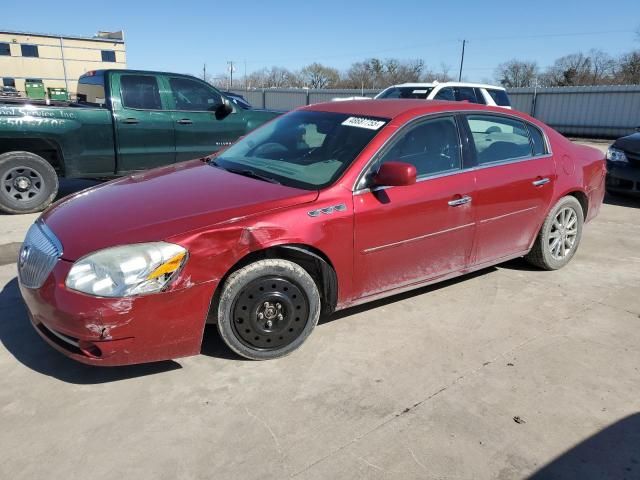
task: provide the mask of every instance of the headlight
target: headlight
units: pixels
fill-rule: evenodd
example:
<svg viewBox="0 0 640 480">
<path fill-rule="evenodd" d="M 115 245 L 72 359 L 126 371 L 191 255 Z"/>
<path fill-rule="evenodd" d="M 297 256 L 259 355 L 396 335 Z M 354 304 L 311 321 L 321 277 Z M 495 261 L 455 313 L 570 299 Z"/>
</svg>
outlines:
<svg viewBox="0 0 640 480">
<path fill-rule="evenodd" d="M 610 147 L 607 152 L 606 159 L 612 162 L 615 162 L 628 163 L 628 160 L 625 154 L 622 150 L 612 147 Z"/>
<path fill-rule="evenodd" d="M 182 247 L 174 244 L 162 242 L 155 242 L 118 246 L 98 251 L 80 259 L 72 267 L 67 276 L 66 283 L 67 288 L 94 295 L 105 297 L 122 297 L 156 292 L 162 289 L 171 279 L 184 263 L 187 257 L 187 251 Z"/>
</svg>

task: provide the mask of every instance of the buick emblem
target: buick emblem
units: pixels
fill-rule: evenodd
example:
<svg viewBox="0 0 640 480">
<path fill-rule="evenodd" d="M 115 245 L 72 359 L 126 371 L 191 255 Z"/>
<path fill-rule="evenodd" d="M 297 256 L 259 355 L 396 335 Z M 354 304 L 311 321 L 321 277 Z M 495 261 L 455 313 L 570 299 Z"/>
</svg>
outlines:
<svg viewBox="0 0 640 480">
<path fill-rule="evenodd" d="M 26 246 L 23 246 L 20 252 L 18 266 L 21 270 L 23 268 L 29 257 L 31 249 L 29 245 L 24 245 Z"/>
</svg>

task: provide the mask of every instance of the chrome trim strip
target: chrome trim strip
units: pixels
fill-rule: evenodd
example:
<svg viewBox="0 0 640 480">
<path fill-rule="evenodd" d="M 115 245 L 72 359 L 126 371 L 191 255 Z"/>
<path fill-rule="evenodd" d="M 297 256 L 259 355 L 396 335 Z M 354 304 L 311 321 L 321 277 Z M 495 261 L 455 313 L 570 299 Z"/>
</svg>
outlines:
<svg viewBox="0 0 640 480">
<path fill-rule="evenodd" d="M 525 209 L 523 209 L 498 216 L 489 218 L 487 219 L 480 220 L 479 223 L 482 224 L 490 222 L 518 214 L 538 209 L 538 208 L 539 207 L 535 206 L 534 207 L 530 207 Z"/>
<path fill-rule="evenodd" d="M 353 194 L 358 195 L 372 190 L 368 188 L 364 189 L 356 189 L 356 187 L 368 169 L 383 149 L 407 128 L 416 123 L 429 117 L 446 116 L 454 116 L 460 114 L 472 114 L 502 116 L 526 123 L 531 125 L 542 133 L 546 148 L 548 153 L 539 156 L 523 157 L 481 165 L 465 169 L 465 168 L 452 172 L 448 173 L 448 175 L 461 173 L 494 166 L 525 161 L 553 157 L 553 152 L 551 148 L 551 144 L 545 131 L 536 125 L 516 115 L 505 112 L 500 112 L 477 110 L 455 110 L 457 111 L 439 112 L 433 112 L 416 117 L 407 123 L 397 127 L 395 132 L 382 144 L 370 158 L 358 175 L 352 187 Z M 435 175 L 427 178 L 437 178 L 441 175 Z M 393 122 L 392 118 L 387 125 Z M 460 148 L 462 147 L 461 141 Z"/>
<path fill-rule="evenodd" d="M 442 234 L 447 233 L 469 227 L 475 225 L 475 223 L 471 223 L 431 233 L 408 239 L 392 243 L 369 248 L 362 251 L 361 254 L 367 254 L 375 252 L 383 249 L 390 248 L 404 244 L 413 242 L 417 241 Z"/>
</svg>

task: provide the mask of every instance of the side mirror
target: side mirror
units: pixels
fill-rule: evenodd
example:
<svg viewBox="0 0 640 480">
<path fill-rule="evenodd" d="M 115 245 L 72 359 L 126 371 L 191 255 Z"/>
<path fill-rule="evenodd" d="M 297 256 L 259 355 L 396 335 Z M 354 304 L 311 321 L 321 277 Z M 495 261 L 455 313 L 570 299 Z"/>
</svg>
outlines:
<svg viewBox="0 0 640 480">
<path fill-rule="evenodd" d="M 637 128 L 636 126 L 636 131 L 639 132 L 640 132 L 640 126 L 638 126 Z"/>
<path fill-rule="evenodd" d="M 379 186 L 400 186 L 411 185 L 415 183 L 417 174 L 415 166 L 408 163 L 397 161 L 390 161 L 381 165 L 378 171 L 373 178 L 374 185 Z"/>
<path fill-rule="evenodd" d="M 215 116 L 217 120 L 221 120 L 225 118 L 234 111 L 232 106 L 224 102 L 222 103 L 217 105 L 211 108 L 215 112 Z"/>
</svg>

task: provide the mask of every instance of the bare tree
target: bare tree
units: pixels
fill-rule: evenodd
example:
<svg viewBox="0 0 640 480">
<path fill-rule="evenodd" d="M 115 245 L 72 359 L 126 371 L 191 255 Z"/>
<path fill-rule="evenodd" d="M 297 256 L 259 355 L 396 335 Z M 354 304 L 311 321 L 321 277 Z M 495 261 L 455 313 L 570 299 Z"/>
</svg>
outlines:
<svg viewBox="0 0 640 480">
<path fill-rule="evenodd" d="M 253 72 L 247 76 L 246 84 L 248 88 L 283 88 L 295 86 L 299 85 L 299 80 L 295 74 L 289 70 L 283 67 L 274 66 L 270 68 L 265 68 Z"/>
<path fill-rule="evenodd" d="M 498 82 L 505 87 L 510 88 L 534 86 L 539 73 L 539 69 L 537 63 L 532 61 L 522 61 L 515 59 L 513 59 L 499 65 L 495 72 L 495 77 Z"/>
<path fill-rule="evenodd" d="M 304 86 L 315 89 L 330 88 L 336 86 L 340 78 L 340 75 L 338 70 L 334 68 L 325 66 L 318 63 L 313 63 L 301 69 L 299 76 L 300 80 Z"/>
<path fill-rule="evenodd" d="M 636 50 L 621 56 L 619 63 L 619 68 L 617 77 L 620 83 L 627 84 L 640 84 L 640 50 Z"/>
</svg>

